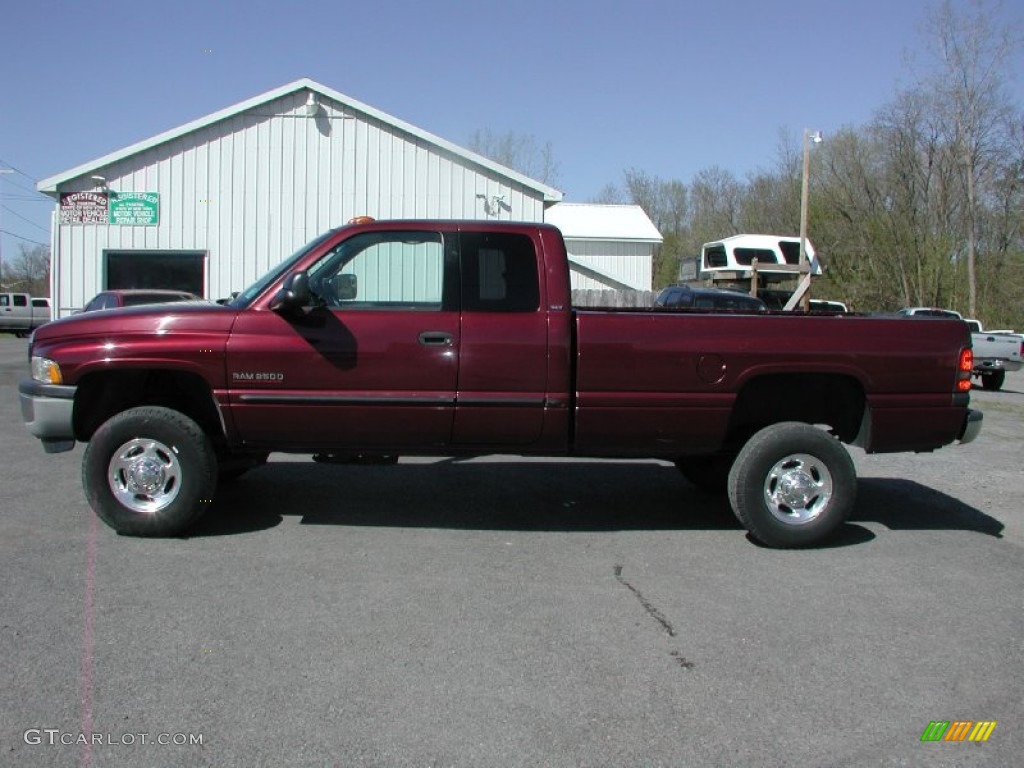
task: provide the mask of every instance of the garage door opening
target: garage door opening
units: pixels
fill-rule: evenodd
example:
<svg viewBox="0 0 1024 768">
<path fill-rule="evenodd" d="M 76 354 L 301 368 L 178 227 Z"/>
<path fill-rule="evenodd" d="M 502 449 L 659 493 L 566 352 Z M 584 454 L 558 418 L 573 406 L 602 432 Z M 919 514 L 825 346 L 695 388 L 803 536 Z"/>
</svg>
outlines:
<svg viewBox="0 0 1024 768">
<path fill-rule="evenodd" d="M 106 251 L 105 256 L 106 289 L 170 289 L 187 291 L 205 298 L 205 271 L 206 253 L 191 251 Z"/>
</svg>

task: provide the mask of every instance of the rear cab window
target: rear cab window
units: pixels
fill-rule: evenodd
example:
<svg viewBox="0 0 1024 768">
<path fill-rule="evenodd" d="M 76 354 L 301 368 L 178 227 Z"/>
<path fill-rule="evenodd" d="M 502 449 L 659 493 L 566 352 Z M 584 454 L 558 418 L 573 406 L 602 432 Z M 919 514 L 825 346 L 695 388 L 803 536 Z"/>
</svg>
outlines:
<svg viewBox="0 0 1024 768">
<path fill-rule="evenodd" d="M 530 237 L 520 233 L 462 232 L 461 239 L 462 278 L 462 307 L 467 311 L 502 312 L 536 312 L 539 308 L 539 282 L 536 249 Z"/>
</svg>

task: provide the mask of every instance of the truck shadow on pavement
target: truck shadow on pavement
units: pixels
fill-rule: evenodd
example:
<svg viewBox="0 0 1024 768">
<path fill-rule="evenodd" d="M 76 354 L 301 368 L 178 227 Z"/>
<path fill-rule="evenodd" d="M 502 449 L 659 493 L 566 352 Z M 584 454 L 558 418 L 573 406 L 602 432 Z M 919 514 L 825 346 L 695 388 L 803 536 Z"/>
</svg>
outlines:
<svg viewBox="0 0 1024 768">
<path fill-rule="evenodd" d="M 858 486 L 858 501 L 850 521 L 867 521 L 880 523 L 891 530 L 953 530 L 974 532 L 1001 538 L 1005 526 L 999 520 L 944 493 L 910 480 L 890 478 L 860 478 Z"/>
<path fill-rule="evenodd" d="M 310 462 L 274 461 L 219 489 L 213 508 L 188 535 L 195 537 L 233 535 L 269 529 L 279 524 L 285 516 L 300 516 L 303 525 L 315 525 L 529 531 L 586 532 L 638 530 L 740 530 L 724 495 L 703 492 L 690 485 L 671 465 L 648 462 L 558 462 L 507 460 L 472 462 L 450 459 L 427 463 L 403 463 L 396 466 L 317 465 Z M 964 530 L 1000 537 L 1003 524 L 950 496 L 908 480 L 880 478 L 860 479 L 857 505 L 850 521 L 825 547 L 851 546 L 875 539 L 875 535 L 857 522 L 877 522 L 892 530 Z"/>
<path fill-rule="evenodd" d="M 673 466 L 642 462 L 526 462 L 518 460 L 467 463 L 455 458 L 426 463 L 402 463 L 396 466 L 322 465 L 303 462 L 272 462 L 219 489 L 212 511 L 192 532 L 193 536 L 239 533 L 277 525 L 283 516 L 300 515 L 302 524 L 491 530 L 579 531 L 685 529 L 739 529 L 725 498 L 700 492 L 688 484 Z M 263 522 L 246 522 L 251 516 Z"/>
</svg>

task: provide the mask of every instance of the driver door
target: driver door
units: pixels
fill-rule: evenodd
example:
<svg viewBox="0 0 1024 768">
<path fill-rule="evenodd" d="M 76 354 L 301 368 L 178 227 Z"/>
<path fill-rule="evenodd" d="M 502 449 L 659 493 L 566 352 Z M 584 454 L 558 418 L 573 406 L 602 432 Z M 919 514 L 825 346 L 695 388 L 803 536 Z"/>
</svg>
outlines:
<svg viewBox="0 0 1024 768">
<path fill-rule="evenodd" d="M 457 273 L 457 241 L 438 231 L 404 230 L 364 232 L 342 240 L 308 269 L 309 285 L 320 303 L 312 309 L 287 313 L 257 310 L 240 313 L 228 343 L 227 374 L 235 426 L 247 444 L 311 449 L 400 451 L 404 448 L 440 450 L 450 443 L 454 415 L 460 338 Z"/>
</svg>

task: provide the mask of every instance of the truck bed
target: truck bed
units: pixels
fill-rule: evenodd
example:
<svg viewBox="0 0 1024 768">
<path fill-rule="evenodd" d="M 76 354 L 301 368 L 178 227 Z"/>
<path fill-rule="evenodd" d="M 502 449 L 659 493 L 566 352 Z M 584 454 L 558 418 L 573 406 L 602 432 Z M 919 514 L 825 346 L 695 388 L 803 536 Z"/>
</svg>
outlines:
<svg viewBox="0 0 1024 768">
<path fill-rule="evenodd" d="M 906 450 L 908 434 L 915 435 L 915 450 L 930 450 L 953 441 L 964 407 L 951 396 L 957 374 L 949 349 L 969 345 L 969 334 L 961 321 L 909 323 L 894 319 L 845 315 L 743 314 L 601 309 L 575 311 L 576 418 L 574 444 L 577 453 L 596 454 L 614 444 L 614 455 L 676 455 L 704 453 L 725 447 L 729 440 L 742 438 L 744 421 L 756 422 L 765 409 L 779 418 L 817 403 L 821 423 L 830 423 L 843 440 L 877 452 Z M 869 424 L 864 424 L 865 404 L 874 412 Z"/>
</svg>

